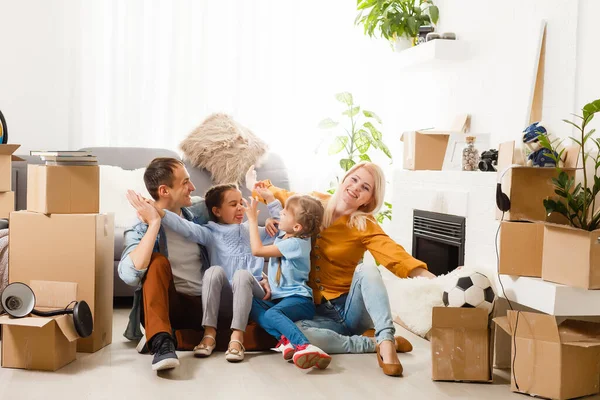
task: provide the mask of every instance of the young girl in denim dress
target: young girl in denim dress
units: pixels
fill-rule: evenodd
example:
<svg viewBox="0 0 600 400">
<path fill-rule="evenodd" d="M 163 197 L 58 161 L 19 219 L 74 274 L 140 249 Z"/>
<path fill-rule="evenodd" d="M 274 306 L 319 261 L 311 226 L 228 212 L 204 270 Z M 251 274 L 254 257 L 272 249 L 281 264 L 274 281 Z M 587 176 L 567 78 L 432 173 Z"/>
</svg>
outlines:
<svg viewBox="0 0 600 400">
<path fill-rule="evenodd" d="M 249 224 L 252 254 L 259 257 L 270 257 L 268 269 L 268 280 L 271 290 L 270 299 L 259 299 L 254 297 L 250 314 L 251 318 L 264 328 L 267 332 L 280 341 L 277 346 L 277 350 L 282 352 L 285 360 L 293 359 L 295 366 L 304 369 L 315 367 L 324 370 L 329 364 L 332 358 L 319 348 L 311 344 L 294 322 L 299 320 L 312 319 L 315 313 L 315 308 L 312 291 L 307 282 L 309 277 L 310 268 L 311 237 L 320 231 L 324 209 L 320 201 L 311 196 L 297 195 L 289 198 L 280 214 L 279 228 L 280 232 L 273 245 L 263 245 L 259 232 L 257 220 L 257 200 L 253 198 L 250 205 L 245 208 Z M 260 193 L 265 199 L 274 196 L 268 191 Z"/>
</svg>

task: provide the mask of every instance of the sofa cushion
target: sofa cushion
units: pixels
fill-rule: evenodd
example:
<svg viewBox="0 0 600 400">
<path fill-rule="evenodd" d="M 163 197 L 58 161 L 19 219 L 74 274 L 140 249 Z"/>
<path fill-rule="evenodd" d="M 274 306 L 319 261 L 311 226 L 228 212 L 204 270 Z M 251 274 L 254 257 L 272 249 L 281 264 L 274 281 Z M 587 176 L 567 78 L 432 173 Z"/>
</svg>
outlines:
<svg viewBox="0 0 600 400">
<path fill-rule="evenodd" d="M 126 228 L 122 227 L 115 227 L 114 234 L 115 243 L 114 252 L 114 260 L 120 260 L 124 247 L 124 232 Z"/>
<path fill-rule="evenodd" d="M 145 186 L 143 179 L 145 168 L 141 168 L 133 170 L 126 170 L 116 166 L 104 165 L 100 165 L 100 213 L 114 213 L 115 223 L 115 228 L 124 228 L 133 226 L 138 221 L 136 211 L 129 203 L 125 196 L 128 189 L 131 189 L 145 197 L 151 198 Z"/>
<path fill-rule="evenodd" d="M 238 123 L 229 115 L 220 113 L 215 113 L 206 118 L 188 137 L 181 142 L 180 147 L 184 154 L 184 158 L 190 161 L 193 166 L 205 169 L 211 173 L 213 181 L 218 184 L 223 183 L 241 183 L 249 166 L 259 164 L 259 160 L 266 154 L 268 146 L 248 129 Z"/>
</svg>

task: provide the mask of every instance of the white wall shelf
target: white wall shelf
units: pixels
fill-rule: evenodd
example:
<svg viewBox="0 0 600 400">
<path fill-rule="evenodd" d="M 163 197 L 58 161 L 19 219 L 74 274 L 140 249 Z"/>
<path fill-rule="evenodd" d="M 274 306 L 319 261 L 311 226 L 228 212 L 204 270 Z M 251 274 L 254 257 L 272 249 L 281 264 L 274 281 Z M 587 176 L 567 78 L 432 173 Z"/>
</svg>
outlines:
<svg viewBox="0 0 600 400">
<path fill-rule="evenodd" d="M 400 67 L 404 68 L 408 67 L 421 66 L 425 64 L 432 64 L 439 60 L 454 61 L 466 59 L 468 54 L 468 46 L 465 41 L 457 40 L 450 40 L 436 39 L 404 50 L 398 53 Z"/>
<path fill-rule="evenodd" d="M 546 281 L 539 278 L 521 277 L 515 277 L 501 274 L 501 278 L 508 300 L 534 309 L 551 315 L 560 316 L 600 316 L 600 290 L 588 290 L 571 287 Z"/>
</svg>

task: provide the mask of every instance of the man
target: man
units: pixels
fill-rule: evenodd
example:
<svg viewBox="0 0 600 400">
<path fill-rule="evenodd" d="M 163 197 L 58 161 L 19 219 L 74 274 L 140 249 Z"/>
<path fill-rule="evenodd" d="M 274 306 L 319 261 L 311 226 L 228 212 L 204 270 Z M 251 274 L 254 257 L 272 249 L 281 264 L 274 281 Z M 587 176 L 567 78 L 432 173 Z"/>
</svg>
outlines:
<svg viewBox="0 0 600 400">
<path fill-rule="evenodd" d="M 126 283 L 137 288 L 134 297 L 134 303 L 125 336 L 130 339 L 141 338 L 141 332 L 139 328 L 143 310 L 146 344 L 143 337 L 138 346 L 138 352 L 145 346 L 154 354 L 152 369 L 159 370 L 175 368 L 180 364 L 176 354 L 175 331 L 182 333 L 189 329 L 201 331 L 202 303 L 201 298 L 203 270 L 210 266 L 206 249 L 202 246 L 187 240 L 175 232 L 161 226 L 161 220 L 158 216 L 146 223 L 140 223 L 125 231 L 125 247 L 118 268 L 119 277 Z M 180 160 L 172 158 L 155 158 L 148 166 L 144 175 L 145 186 L 158 207 L 169 210 L 188 220 L 201 224 L 208 222 L 209 217 L 203 201 L 192 204 L 191 194 L 195 188 L 184 165 Z M 139 200 L 135 194 L 128 192 L 128 199 L 132 201 Z"/>
</svg>

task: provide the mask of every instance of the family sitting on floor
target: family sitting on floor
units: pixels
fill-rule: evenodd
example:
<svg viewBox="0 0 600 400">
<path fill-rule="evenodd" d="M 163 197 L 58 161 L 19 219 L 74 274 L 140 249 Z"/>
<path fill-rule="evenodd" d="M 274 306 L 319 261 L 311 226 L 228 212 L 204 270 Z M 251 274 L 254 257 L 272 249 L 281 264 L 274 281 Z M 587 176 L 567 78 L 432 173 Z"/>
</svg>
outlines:
<svg viewBox="0 0 600 400">
<path fill-rule="evenodd" d="M 127 331 L 138 331 L 142 322 L 146 333 L 138 345 L 138 351 L 153 353 L 152 370 L 170 369 L 180 365 L 175 350 L 193 350 L 195 357 L 209 357 L 215 349 L 226 349 L 220 343 L 227 342 L 225 360 L 232 362 L 242 361 L 246 350 L 265 350 L 273 347 L 300 368 L 326 368 L 332 359 L 329 354 L 376 352 L 378 364 L 387 376 L 402 376 L 402 366 L 395 352 L 410 352 L 413 346 L 405 339 L 396 335 L 387 294 L 381 275 L 375 265 L 360 263 L 367 249 L 379 263 L 401 278 L 421 276 L 434 277 L 424 263 L 412 257 L 383 231 L 373 216 L 382 207 L 385 190 L 385 179 L 382 171 L 376 164 L 365 162 L 357 164 L 350 169 L 333 195 L 317 193 L 298 195 L 276 187 L 267 180 L 258 182 L 252 167 L 245 182 L 253 189 L 253 197 L 247 201 L 235 184 L 215 185 L 207 191 L 203 200 L 193 204 L 191 194 L 195 188 L 183 163 L 175 158 L 156 158 L 148 166 L 144 175 L 145 186 L 153 199 L 146 199 L 131 190 L 126 196 L 142 221 L 125 232 L 125 248 L 118 267 L 119 275 L 124 282 L 137 288 Z M 266 203 L 271 216 L 263 227 L 258 226 L 258 200 Z M 374 327 L 375 337 L 367 337 L 362 334 Z M 269 258 L 267 275 L 263 271 L 265 256 Z M 216 328 L 228 324 L 231 330 Z"/>
</svg>

